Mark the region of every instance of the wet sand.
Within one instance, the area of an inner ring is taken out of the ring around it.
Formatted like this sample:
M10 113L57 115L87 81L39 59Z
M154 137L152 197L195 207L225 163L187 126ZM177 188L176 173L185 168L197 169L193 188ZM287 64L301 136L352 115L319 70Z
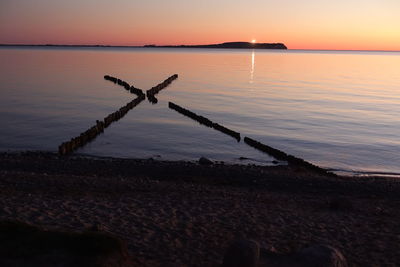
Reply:
M351 266L394 266L400 262L400 233L398 225L400 221L400 180L387 178L333 177L323 176L298 166L285 166L267 167L215 164L206 166L191 162L165 162L150 160L137 160L102 158L60 157L54 153L0 153L0 219L18 220L51 229L80 231L97 224L101 230L117 236L126 242L133 261L139 266L218 266L222 261L225 249L238 234L257 241L266 248L274 247L278 252L286 253L314 244L328 244L340 250Z

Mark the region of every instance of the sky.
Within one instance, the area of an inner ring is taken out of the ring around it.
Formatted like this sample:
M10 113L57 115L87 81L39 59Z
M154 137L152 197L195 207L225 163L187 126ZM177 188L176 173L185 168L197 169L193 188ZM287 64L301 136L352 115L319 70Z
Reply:
M140 45L149 44L164 45L193 44L207 44L234 41L250 41L254 39L258 42L281 42L287 45L289 49L377 50L400 50L400 0L256 0L199 0L195 1L183 0L56 0L0 0L0 44L90 44L113 45Z

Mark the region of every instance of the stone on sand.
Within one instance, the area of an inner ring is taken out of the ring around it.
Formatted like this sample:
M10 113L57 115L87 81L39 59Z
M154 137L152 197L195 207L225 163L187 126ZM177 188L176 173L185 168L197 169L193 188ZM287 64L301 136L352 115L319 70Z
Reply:
M300 266L324 267L348 267L346 260L340 251L330 246L326 245L315 245L306 248L296 253L295 257L302 265Z
M303 249L297 252L291 253L279 253L261 248L260 259L258 266L273 267L348 267L347 262L345 258L340 251L330 246L317 244Z

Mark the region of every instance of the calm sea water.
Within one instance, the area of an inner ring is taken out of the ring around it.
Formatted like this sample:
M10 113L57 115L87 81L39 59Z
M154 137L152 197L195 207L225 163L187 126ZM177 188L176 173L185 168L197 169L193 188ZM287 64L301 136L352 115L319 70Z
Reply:
M103 76L107 74L120 78L137 87L147 90L174 73L179 73L179 78L157 96L159 102L155 106L146 101L131 111L121 120L111 125L100 137L76 153L99 156L146 158L152 157L167 160L194 160L202 156L231 163L243 163L270 164L273 159L232 138L189 119L168 108L168 100L178 104L240 133L324 167L344 171L367 173L400 173L400 52L356 52L235 50L136 48L22 48L2 47L0 51L0 119L2 123L0 130L0 151L42 150L56 151L59 144L79 134L135 97L122 88L104 80ZM241 156L249 160L240 160Z

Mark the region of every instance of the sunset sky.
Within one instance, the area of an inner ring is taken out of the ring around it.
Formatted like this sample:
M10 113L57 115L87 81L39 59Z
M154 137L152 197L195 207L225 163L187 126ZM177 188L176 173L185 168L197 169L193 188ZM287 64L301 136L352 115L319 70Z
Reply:
M0 43L5 44L100 44L109 45L178 44L204 44L231 41L250 41L255 38L259 42L283 42L291 49L339 49L362 50L400 50L400 0L279 0L202 0L198 1L178 0L148 0L144 1L126 0L113 1L107 0L0 0Z

